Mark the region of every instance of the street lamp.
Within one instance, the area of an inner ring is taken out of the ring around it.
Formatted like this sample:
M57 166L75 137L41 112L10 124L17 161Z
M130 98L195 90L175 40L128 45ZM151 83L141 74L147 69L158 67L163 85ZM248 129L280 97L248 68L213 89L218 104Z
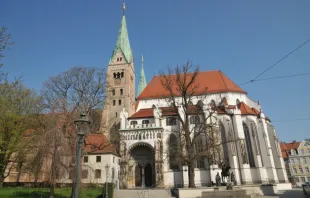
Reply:
M83 143L83 138L86 132L87 133L88 133L90 122L85 113L81 113L80 116L80 118L78 120L74 121L76 125L77 135L77 148L76 165L76 169L75 180L74 189L72 194L72 198L78 198L78 194L80 174L80 166L81 150Z
M105 194L105 198L108 198L108 176L109 166L107 163L105 167L106 173L106 187Z

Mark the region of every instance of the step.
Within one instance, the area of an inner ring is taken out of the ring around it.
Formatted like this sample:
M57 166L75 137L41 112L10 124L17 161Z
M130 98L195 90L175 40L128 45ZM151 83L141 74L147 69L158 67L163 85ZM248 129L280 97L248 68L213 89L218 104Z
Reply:
M170 189L128 189L124 190L118 190L114 192L114 198L158 198L156 197L163 198L172 198L170 191Z

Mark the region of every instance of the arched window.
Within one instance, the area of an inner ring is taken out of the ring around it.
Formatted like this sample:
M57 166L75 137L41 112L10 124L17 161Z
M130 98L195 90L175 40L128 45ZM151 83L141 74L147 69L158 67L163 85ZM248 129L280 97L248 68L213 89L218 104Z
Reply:
M101 170L100 169L96 169L95 172L95 177L96 179L101 178Z
M149 120L144 120L143 119L142 124L149 124Z
M123 95L123 89L120 89L120 95Z
M252 146L251 138L249 129L246 123L243 122L243 128L245 136L246 145L248 156L250 167L255 167L255 163L254 158Z
M116 111L115 116L117 119L118 114Z
M130 124L132 125L136 125L137 123L137 121L131 121Z
M121 78L125 77L124 76L124 72L121 72Z
M122 57L120 57L119 60L122 61Z
M113 73L115 79L116 77L117 79L117 74L115 73Z
M179 161L178 158L177 159L179 149L178 148L178 143L177 139L175 135L170 135L169 142L169 168L172 169L179 169L178 162Z
M223 151L223 156L224 154L223 159L224 157L223 161L226 165L227 163L229 164L228 146L226 135L225 129L223 123L220 122L219 126L221 138Z
M88 170L82 170L82 174L80 175L82 175L82 179L84 179L88 178Z
M117 105L116 104L116 101L114 99L113 101L113 106Z
M240 102L240 100L238 99L236 99L236 104L237 106Z
M117 76L118 80L120 77L120 73L118 71Z
M122 101L121 103L121 98L119 101L119 105L121 105Z

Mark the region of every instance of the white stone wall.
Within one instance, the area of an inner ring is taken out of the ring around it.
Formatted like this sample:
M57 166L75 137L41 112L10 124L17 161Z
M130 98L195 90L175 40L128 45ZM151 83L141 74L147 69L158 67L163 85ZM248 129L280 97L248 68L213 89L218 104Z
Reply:
M87 178L82 178L82 173L80 174L82 183L89 184L93 183L94 184L102 184L106 182L106 181L111 182L112 182L118 185L119 183L119 179L118 175L119 169L119 157L111 154L89 154L91 155L86 155L84 156L88 156L88 162L84 163L84 159L81 159L82 168L81 169L81 173L84 169L88 171L88 175ZM69 177L69 171L67 171L63 177L57 182L61 183L72 183L72 181ZM95 170L98 170L97 169L101 170L101 177L99 178L95 178ZM109 165L108 178L106 180L107 176L105 167L107 163ZM101 160L100 162L96 162L96 156L101 156ZM114 168L114 180L112 177L112 168ZM74 176L75 178L75 174L74 172Z
M236 180L238 184L269 183L277 183L280 181L287 181L284 174L285 170L283 160L277 153L276 147L272 147L274 139L268 132L268 123L266 122L264 114L261 114L261 118L251 115L242 115L239 109L231 109L232 115L217 115L218 120L224 125L226 138L229 139L229 131L232 131L234 142L228 145L229 151L229 160L231 168L235 175ZM154 127L162 128L163 132L163 161L164 184L166 187L179 184L181 181L186 186L188 183L188 178L187 173L179 171L173 171L169 169L169 160L167 152L169 147L169 139L170 135L179 133L180 129L179 122L177 126L166 126L166 120L163 116L156 125L154 119L146 118L150 120ZM193 102L194 106L199 100L202 100L204 104L209 104L213 100L218 104L224 96L226 98L229 105L236 105L237 100L257 109L260 110L260 105L248 98L246 94L238 93L226 93L224 94L212 94L205 96L193 98ZM255 166L251 168L249 164L243 162L241 153L240 140L245 140L245 136L243 127L243 123L246 123L249 129L250 136L252 147ZM195 169L195 182L197 186L208 185L211 181L215 182L215 174L222 171L214 166L211 167L207 166L206 169ZM150 100L143 100L139 101L137 112L141 109L156 107L168 107L165 99L152 99ZM131 119L129 121L136 120L140 126L145 118L141 118L137 119ZM256 129L256 140L253 136L254 132L251 125L254 125ZM144 131L143 126L135 129L137 131ZM154 147L154 143L147 142ZM121 129L121 134L125 129ZM234 147L234 153L232 150ZM141 140L142 142L146 140Z

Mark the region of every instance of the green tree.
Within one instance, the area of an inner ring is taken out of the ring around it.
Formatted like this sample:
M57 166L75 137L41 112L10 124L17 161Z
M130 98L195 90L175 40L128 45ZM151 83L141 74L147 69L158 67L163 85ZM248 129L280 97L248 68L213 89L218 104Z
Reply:
M7 28L3 27L1 27L0 32L0 69L3 65L2 60L4 58L4 54L6 50L10 48L13 44L13 42L11 40L11 33L10 35L7 31ZM0 83L5 79L6 75L7 74L0 71Z
M25 131L28 127L28 121L30 115L38 114L41 110L41 98L33 91L29 89L24 87L20 82L9 83L8 81L4 83L0 84L0 128L0 186L2 186L5 178L9 175L15 163L19 162L19 167L21 167L22 156L25 154L25 147L28 143L28 140L22 138Z

